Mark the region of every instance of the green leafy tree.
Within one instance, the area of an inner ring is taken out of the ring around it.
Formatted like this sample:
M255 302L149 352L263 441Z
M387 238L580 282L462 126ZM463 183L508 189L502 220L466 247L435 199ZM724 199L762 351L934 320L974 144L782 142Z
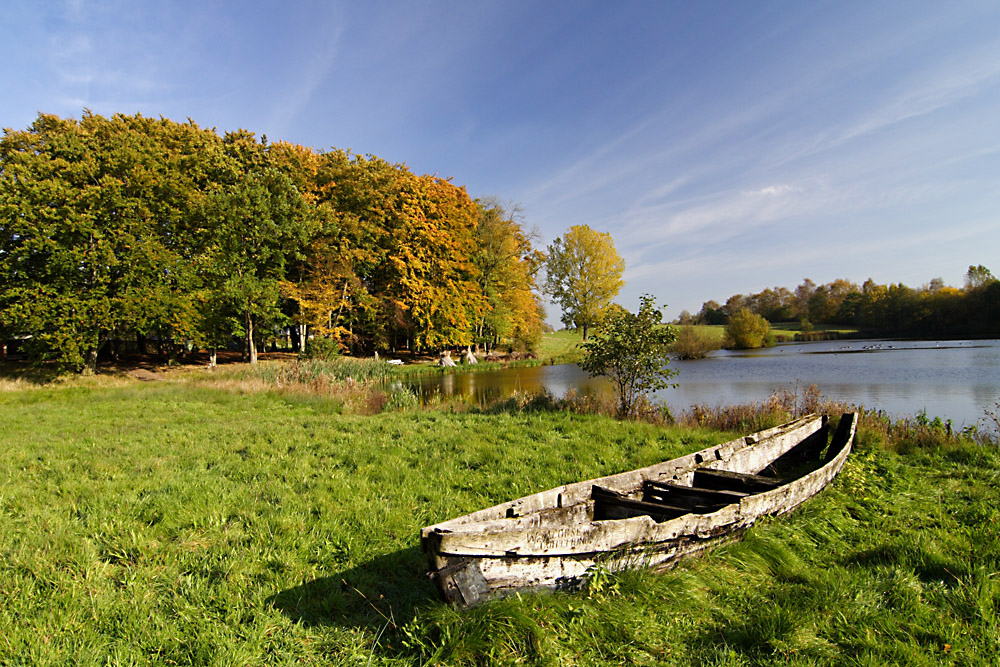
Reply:
M589 329L599 324L604 313L623 285L624 261L617 252L610 234L597 232L585 225L571 226L562 238L557 238L547 249L545 290L561 307L563 324L582 329L583 339L587 340Z
M220 310L228 315L233 332L245 337L249 363L257 363L257 343L263 326L283 323L284 317L281 308L281 286L288 261L302 251L311 233L305 202L289 178L270 163L265 144L257 142L251 133L240 131L226 134L224 142L230 162L229 180L204 199L204 214L210 225L200 262L208 296L217 311L210 319L217 330Z
M732 315L725 329L726 346L734 349L754 349L771 345L770 325L766 319L744 308Z
M166 169L166 153L152 129L155 122L138 116L104 118L87 112L79 122L41 114L28 131L6 133L0 148L0 223L3 227L0 260L5 278L0 297L11 329L31 337L28 346L37 359L51 359L68 368L93 372L99 350L117 334L153 326L169 326L160 305L173 300L180 277L185 275L184 264L164 242L174 218L169 200L157 194Z
M726 323L728 316L724 308L720 306L717 302L711 300L704 303L701 309L695 319L696 323L707 325L720 325Z
M591 338L583 343L584 357L579 365L592 376L604 376L614 384L619 398L619 414L623 417L635 416L640 398L653 391L670 386L669 379L677 373L668 367L672 345L676 338L675 330L662 322L662 312L656 308L654 297L647 294L642 296L639 311L634 314L624 309L613 309Z

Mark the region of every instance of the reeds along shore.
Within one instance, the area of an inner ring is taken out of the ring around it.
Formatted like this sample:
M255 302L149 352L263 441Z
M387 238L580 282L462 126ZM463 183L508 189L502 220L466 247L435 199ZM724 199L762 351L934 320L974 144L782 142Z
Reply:
M433 396L421 402L405 384L393 381L397 377L391 368L370 360L339 359L331 361L316 360L246 367L200 379L201 382L243 391L274 391L323 396L341 405L341 411L375 414L385 409L418 409L454 412L497 412L550 410L611 417L617 416L617 402L612 395L581 394L572 389L560 399L547 392L516 392L511 396L484 404L474 403L465 398ZM881 411L824 399L819 387L814 384L795 391L780 389L763 401L729 405L697 404L675 412L666 404L643 400L637 411L637 419L651 424L710 429L736 433L759 431L809 413L835 415L857 411L862 429L879 434L886 447L941 447L953 442L966 441L996 446L1000 423L1000 405L985 409L981 424L956 431L949 420L920 412L904 417L893 417Z

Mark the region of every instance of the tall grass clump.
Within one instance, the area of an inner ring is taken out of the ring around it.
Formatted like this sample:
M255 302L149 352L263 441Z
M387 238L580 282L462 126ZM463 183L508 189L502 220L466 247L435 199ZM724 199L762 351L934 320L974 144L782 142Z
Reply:
M358 359L346 357L335 357L330 359L309 358L292 361L274 361L217 370L207 375L203 374L193 375L195 383L231 391L246 393L271 392L305 401L316 401L327 404L333 411L363 414L379 413L389 401L391 392L386 389L387 381L394 377L394 368L385 362L372 359Z
M930 418L925 411L919 411L913 416L894 418L881 411L873 411L860 408L860 423L865 427L866 433L882 447L904 454L913 454L923 452L945 452L963 448L966 443L971 442L981 446L998 446L998 429L988 421L990 413L989 409L985 411L987 420L982 427L977 424L968 426L960 431L954 429L951 420L938 417Z
M393 369L388 363L372 359L361 359L346 357L337 357L329 359L314 358L290 362L263 363L245 367L238 372L250 378L260 379L268 383L279 385L299 384L314 385L334 384L350 380L357 383L382 382L393 376Z
M810 385L801 392L784 389L773 392L768 398L761 401L742 404L710 406L706 404L695 404L678 418L679 423L692 427L709 428L732 432L753 432L773 427L803 415L818 412L837 414L847 410L845 406L828 403L822 400L819 388L815 385Z

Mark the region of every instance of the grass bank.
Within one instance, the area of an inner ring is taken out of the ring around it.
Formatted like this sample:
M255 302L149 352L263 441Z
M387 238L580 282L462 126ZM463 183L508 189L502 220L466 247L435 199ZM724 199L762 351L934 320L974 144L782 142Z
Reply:
M843 338L848 338L858 334L858 330L847 328L815 325L807 332L803 332L800 322L779 322L771 324L770 330L777 342L790 342L800 340L804 341ZM725 339L725 325L690 325L694 330L716 342L721 346Z
M727 439L727 434L705 429L666 428L509 404L492 412L451 414L406 410L367 416L339 414L341 404L317 394L222 388L192 381L146 382L115 380L0 391L0 596L0 664L632 664L753 665L775 664L990 664L1000 651L1000 535L997 449L965 442L931 423L905 431L870 415L841 477L797 513L755 526L744 540L662 575L639 572L601 578L585 593L515 597L460 614L438 602L418 547L418 531L425 525L550 486L648 464Z

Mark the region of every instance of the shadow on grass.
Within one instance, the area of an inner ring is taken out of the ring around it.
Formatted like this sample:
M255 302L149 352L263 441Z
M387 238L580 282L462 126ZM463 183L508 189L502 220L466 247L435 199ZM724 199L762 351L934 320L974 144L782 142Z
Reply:
M308 627L335 625L350 628L366 628L375 630L388 624L391 630L404 625L414 617L416 606L434 602L440 599L432 582L426 575L426 560L419 548L415 546L378 557L360 565L329 576L313 580L280 592L268 599L269 603L289 618Z
M63 373L53 365L34 365L19 359L7 359L0 362L0 379L25 382L30 384L41 385L49 384L60 377Z
M896 567L912 570L921 581L926 582L938 581L948 585L959 583L960 579L967 574L967 568L963 563L917 545L886 544L857 554L847 559L844 564L860 566L867 568L878 567Z

